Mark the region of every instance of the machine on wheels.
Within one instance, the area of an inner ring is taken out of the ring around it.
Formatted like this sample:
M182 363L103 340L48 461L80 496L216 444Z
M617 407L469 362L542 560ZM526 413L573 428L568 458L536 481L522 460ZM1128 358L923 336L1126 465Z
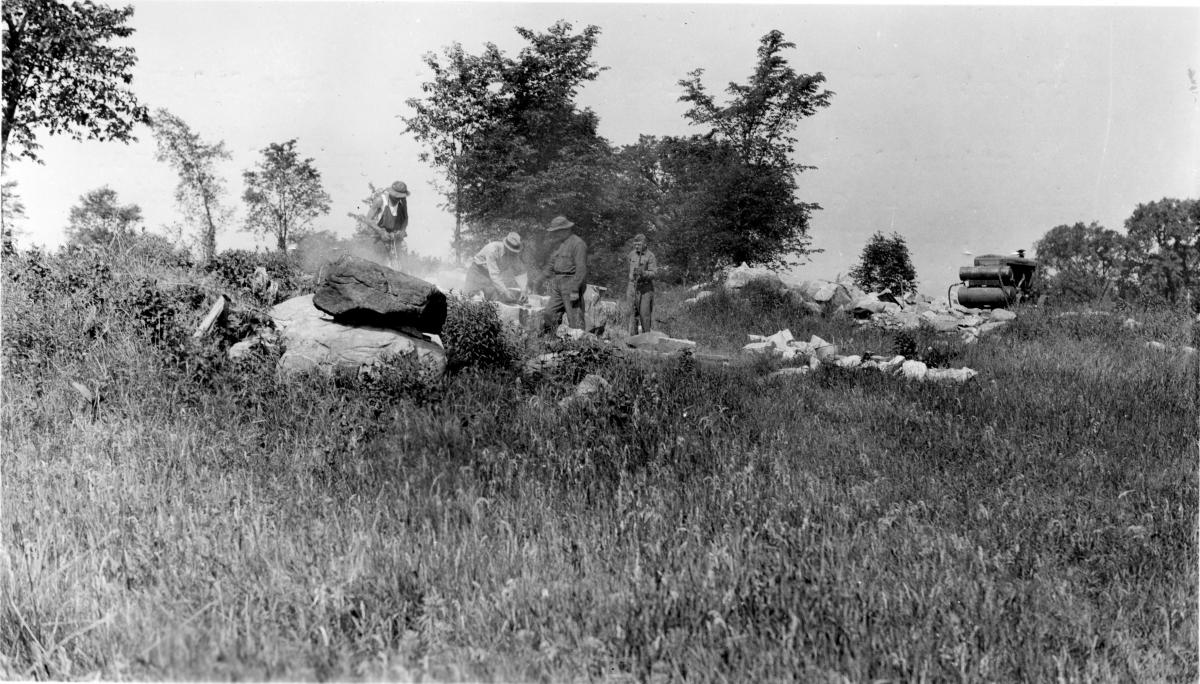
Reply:
M1036 265L1036 260L1024 258L1024 250L1019 250L1016 256L984 255L976 257L973 265L959 268L960 282L951 285L948 292L958 285L957 298L960 305L970 308L1007 308L1028 298Z

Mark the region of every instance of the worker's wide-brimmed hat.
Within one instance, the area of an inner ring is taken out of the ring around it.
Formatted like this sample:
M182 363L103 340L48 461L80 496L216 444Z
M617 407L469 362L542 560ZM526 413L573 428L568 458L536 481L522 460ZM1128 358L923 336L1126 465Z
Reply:
M546 231L554 231L567 229L573 227L575 224L563 216L556 216L550 223Z
M409 192L405 183L401 181L396 181L387 188L387 194L392 197L403 198L409 196Z
M517 253L522 252L522 245L520 235L515 232L510 232L504 240L504 245L509 251Z

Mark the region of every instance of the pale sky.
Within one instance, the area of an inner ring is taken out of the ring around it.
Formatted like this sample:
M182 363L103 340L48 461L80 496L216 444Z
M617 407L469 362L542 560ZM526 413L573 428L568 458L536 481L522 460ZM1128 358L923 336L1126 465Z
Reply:
M240 205L241 172L252 167L268 144L296 138L302 155L314 157L334 204L321 226L347 236L354 230L346 212L361 211L369 180L379 186L401 178L411 187L409 247L424 254L448 256L453 220L430 185L435 171L418 161L419 148L399 119L429 74L420 57L456 41L475 54L490 40L511 54L523 45L513 26L543 30L559 19L602 28L593 59L609 69L583 89L578 102L599 114L601 134L614 144L633 143L639 134L689 134L677 82L694 68L705 68L704 81L714 93L750 74L759 37L776 28L798 46L785 54L797 72L824 72L833 103L799 125L796 160L819 167L799 176L800 199L824 206L812 219L813 246L826 250L793 273L796 278L831 278L852 268L865 241L877 230L906 237L924 292L941 294L974 255L1028 248L1056 224L1094 221L1118 230L1140 201L1200 196L1200 103L1189 89L1188 68L1200 70L1200 8L802 5L317 2L135 2L133 45L139 57L132 87L145 106L171 109L208 141L224 140L234 156L224 167L230 203ZM138 203L151 231L176 221L174 172L154 159L153 137L143 128L136 143L83 143L42 135L44 165L16 162L8 175L17 181L29 216L18 244L61 245L69 208L86 192L108 184L124 203ZM238 230L240 214L217 241L221 248L271 244Z

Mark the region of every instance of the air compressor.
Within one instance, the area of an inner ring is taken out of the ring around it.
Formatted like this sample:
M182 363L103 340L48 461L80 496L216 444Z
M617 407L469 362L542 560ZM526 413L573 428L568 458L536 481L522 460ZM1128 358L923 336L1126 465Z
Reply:
M1037 264L1035 260L1024 258L1024 250L1018 250L1015 256L990 254L975 257L973 266L966 266L959 269L960 282L950 285L951 290L958 285L957 298L960 305L970 308L1008 308L1028 298Z

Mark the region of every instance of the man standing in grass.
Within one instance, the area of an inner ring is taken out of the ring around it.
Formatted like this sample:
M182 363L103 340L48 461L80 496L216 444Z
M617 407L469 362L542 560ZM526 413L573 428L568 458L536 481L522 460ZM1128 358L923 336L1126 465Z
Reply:
M525 270L521 260L522 245L520 235L515 232L510 232L503 241L499 240L488 243L475 255L467 269L464 293L468 296L481 292L486 300L512 304L519 301L523 293L516 281L516 276Z
M652 328L652 321L654 294L653 278L658 270L655 254L647 249L647 240L644 234L637 234L632 241L633 250L630 254L630 266L628 276L627 299L629 308L631 312L630 335L636 335L640 332L649 332Z
M567 314L567 323L571 328L584 329L583 297L587 275L587 244L571 230L576 225L563 216L553 218L547 229L547 251L549 256L542 269L544 281L548 290L548 300L544 313L544 333L551 334L557 327L563 312Z

